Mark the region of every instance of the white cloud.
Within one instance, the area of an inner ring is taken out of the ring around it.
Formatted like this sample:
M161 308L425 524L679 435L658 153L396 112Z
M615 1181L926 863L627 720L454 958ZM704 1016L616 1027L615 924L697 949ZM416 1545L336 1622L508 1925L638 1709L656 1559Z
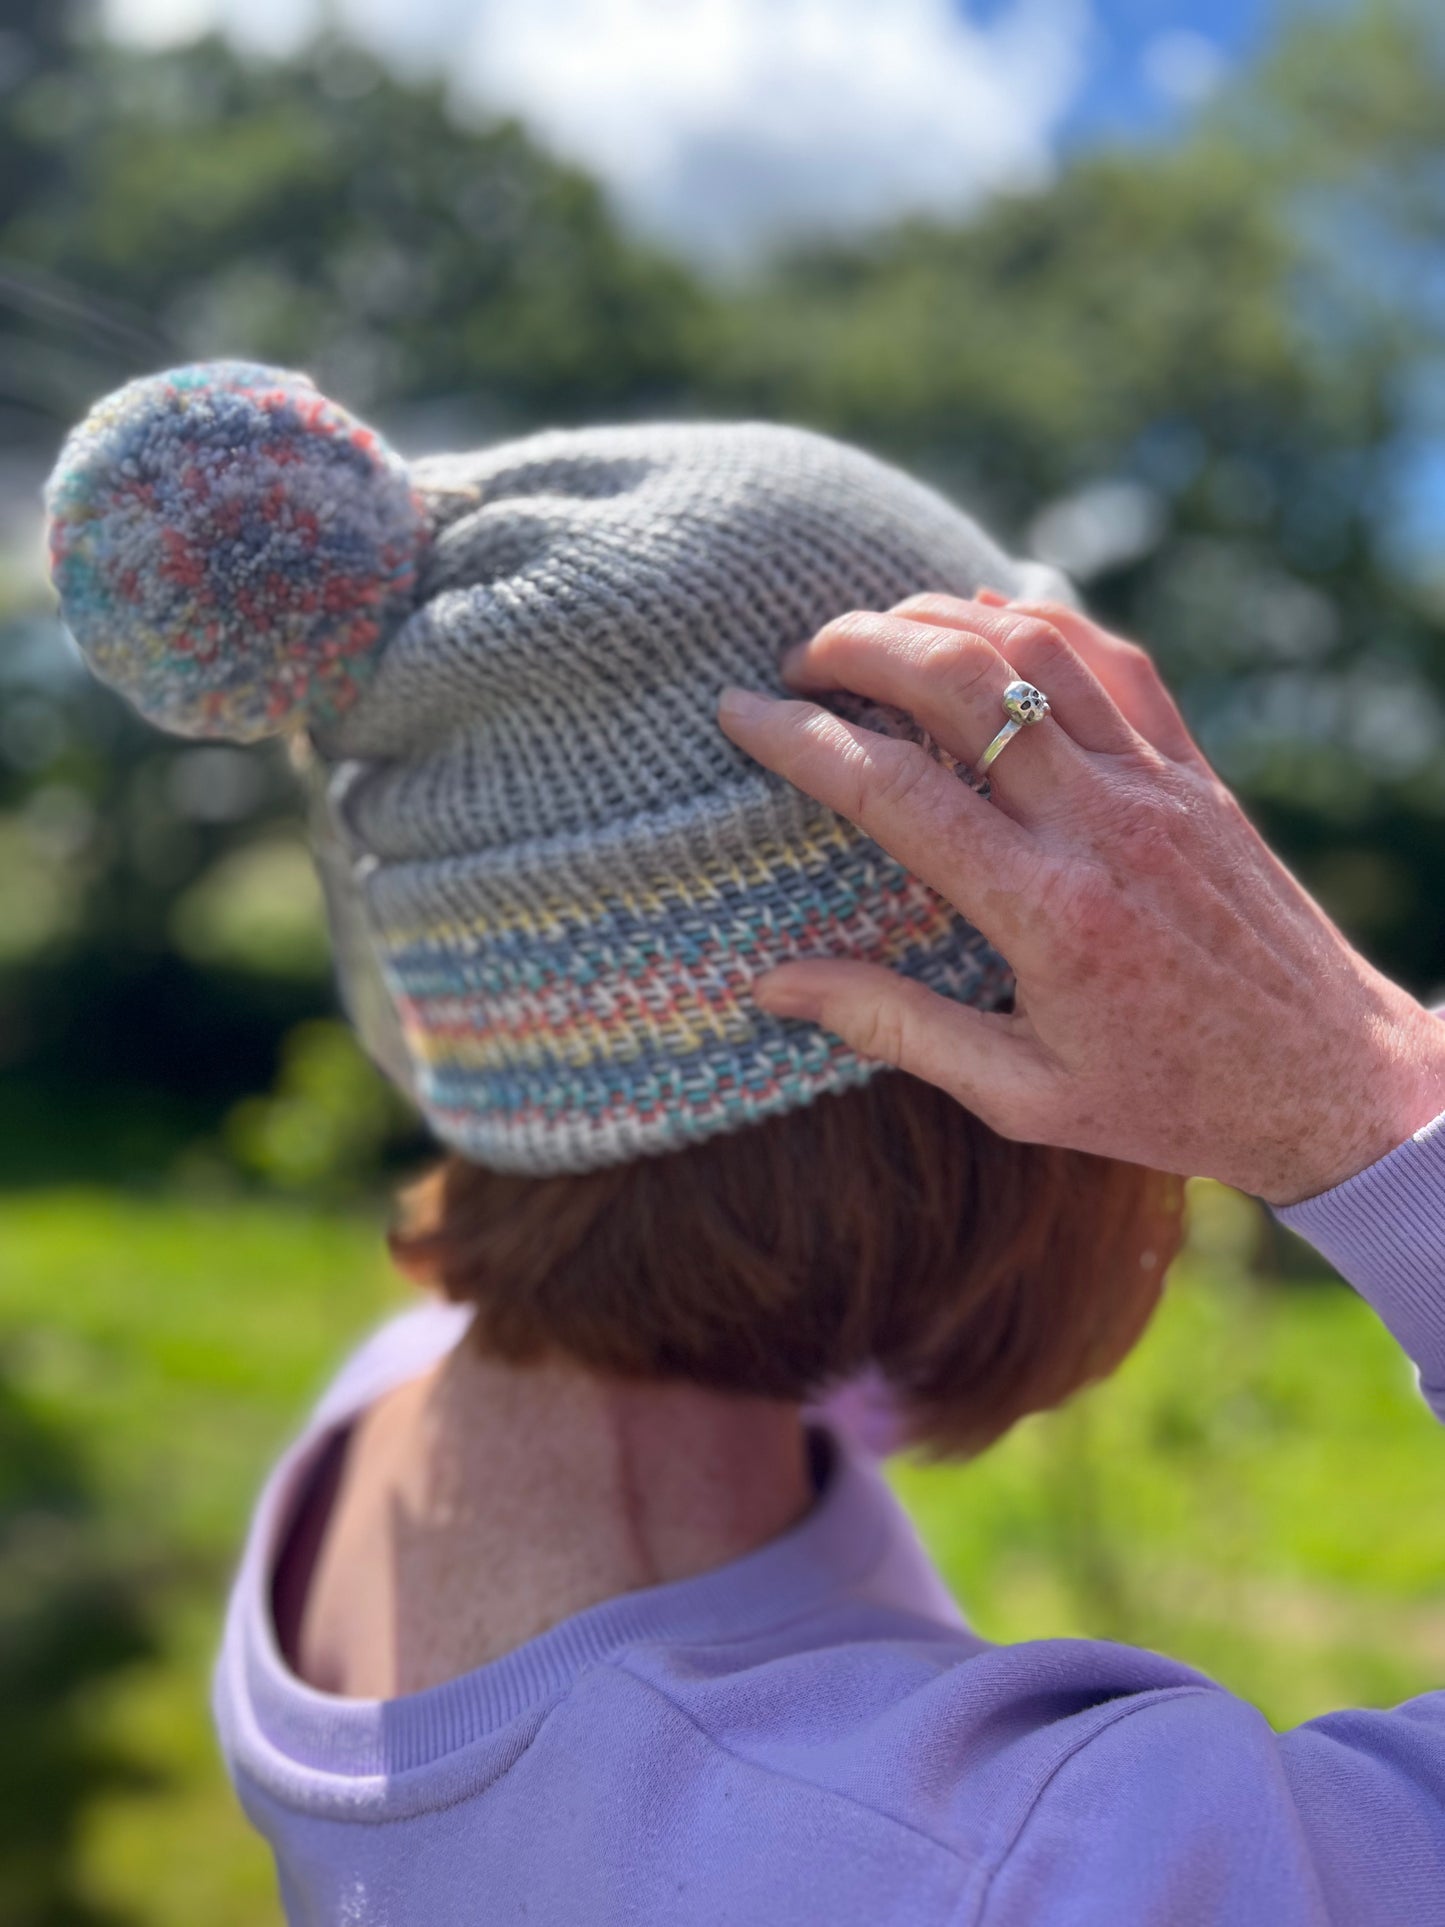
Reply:
M1037 184L1050 173L1050 135L1079 81L1086 21L1078 0L1021 0L988 28L973 27L948 0L575 0L531 0L525 8L487 7L478 22L470 71L481 96L518 107L551 144L594 167L642 222L716 254L798 226L852 228L906 209L950 211L991 190Z
M215 23L218 12L215 0L102 0L101 17L107 29L141 45L158 47L184 40L204 31Z
M968 19L959 0L524 0L336 0L337 11L371 44L414 67L444 67L466 101L519 114L549 146L597 172L633 221L710 258L727 260L792 230L851 230L904 211L953 212L992 192L1040 186L1051 175L1053 134L1082 83L1092 21L1088 0L1012 0L984 26ZM305 0L106 0L116 30L155 45L220 20L244 42L278 51L302 38L317 16Z

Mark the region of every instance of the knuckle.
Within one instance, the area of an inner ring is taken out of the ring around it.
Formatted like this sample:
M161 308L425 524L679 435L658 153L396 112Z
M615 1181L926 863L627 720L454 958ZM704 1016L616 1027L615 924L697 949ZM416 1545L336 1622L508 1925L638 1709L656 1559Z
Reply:
M921 785L936 772L936 766L920 745L902 740L887 741L860 756L855 773L855 808L848 813L860 821L876 813L892 814L907 804Z
M1163 686L1153 657L1145 648L1131 641L1121 640L1116 645L1119 661L1133 677L1141 681Z
M968 605L960 598L937 592L920 592L905 598L893 606L890 613L901 618L959 615L965 613Z
M768 760L776 772L810 793L825 798L850 795L855 780L855 765L863 751L831 712L809 705L798 705L784 737ZM846 802L835 802L833 807L846 810Z
M980 637L966 632L949 631L930 634L921 641L917 653L918 668L927 680L935 685L945 699L966 700L987 679L997 673L1001 666L996 651Z
M791 779L814 766L833 749L831 717L811 704L796 703L788 706L784 727L779 732L770 756L771 763L779 772Z
M1073 656L1072 649L1061 629L1041 615L1031 614L1021 619L1009 638L1008 648L1020 659L1026 658L1031 666L1045 668Z
M1079 612L1066 603L1056 600L1039 600L1017 605L1023 615L1033 618L1065 634L1071 624L1079 620Z
M906 1044L906 1025L902 1013L887 1002L879 1000L860 1016L855 1028L853 1047L862 1056L897 1068L903 1063Z
M891 617L865 610L849 610L831 619L817 632L813 645L816 650L845 649L861 644L873 644L886 637L890 627L898 627Z

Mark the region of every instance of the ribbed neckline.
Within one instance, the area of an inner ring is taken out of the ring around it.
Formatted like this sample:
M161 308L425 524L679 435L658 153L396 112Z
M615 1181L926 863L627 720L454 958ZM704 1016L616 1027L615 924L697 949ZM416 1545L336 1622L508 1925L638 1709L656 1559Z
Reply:
M244 1725L290 1766L346 1780L416 1773L554 1703L586 1672L637 1641L702 1641L747 1638L779 1626L857 1582L878 1563L887 1545L893 1502L877 1471L853 1457L831 1433L825 1482L814 1507L798 1525L752 1553L691 1579L624 1594L576 1614L496 1660L431 1689L389 1700L351 1699L316 1691L294 1675L279 1649L272 1610L271 1581L282 1532L323 1447L385 1388L372 1377L347 1404L330 1400L279 1464L260 1503L236 1589L222 1666L246 1695Z

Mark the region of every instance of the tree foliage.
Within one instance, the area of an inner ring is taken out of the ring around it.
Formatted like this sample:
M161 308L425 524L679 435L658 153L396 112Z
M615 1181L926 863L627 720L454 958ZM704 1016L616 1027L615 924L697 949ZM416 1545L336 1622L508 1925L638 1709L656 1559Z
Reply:
M803 247L718 285L622 230L597 186L505 120L456 119L441 85L405 82L335 38L284 64L249 62L215 39L160 55L126 52L35 0L21 7L0 142L0 434L41 473L66 425L109 385L170 360L229 352L298 364L415 449L464 444L559 420L697 412L788 417L858 439L931 475L1007 534L1072 563L1095 606L1156 649L1207 746L1283 849L1377 957L1424 988L1445 978L1445 575L1439 539L1445 490L1445 33L1421 0L1375 0L1301 22L1178 138L1075 156L1046 191L998 200L962 224L910 221L846 245ZM231 968L191 942L199 881L287 817L291 791L279 765L160 742L67 668L42 596L0 569L10 626L0 657L0 893L26 897L29 930L65 875L74 899L27 948L0 952L13 994L0 1052L12 1073L154 1083L147 1032L163 1006L177 1050L172 1090L195 1098L265 1085L279 1028L325 1007L320 979ZM21 844L46 891L25 884Z

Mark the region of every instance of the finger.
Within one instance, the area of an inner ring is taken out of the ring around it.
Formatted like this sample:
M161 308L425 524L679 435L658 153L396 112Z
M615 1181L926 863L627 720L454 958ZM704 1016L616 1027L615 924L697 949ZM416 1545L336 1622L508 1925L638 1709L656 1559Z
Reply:
M870 732L810 703L783 701L732 688L721 693L718 715L723 731L748 754L856 824L913 873L935 888L1018 967L1028 943L1028 926L1038 921L1026 914L1025 897L1038 863L1037 846L1024 828L931 758L920 745Z
M1010 606L1025 614L1043 617L1062 633L1137 732L1164 756L1201 767L1209 767L1148 651L1100 626L1082 612L1061 603L1018 603Z
M892 615L954 631L968 631L984 636L1013 667L1018 675L1038 685L1067 734L1084 749L1119 755L1137 747L1137 733L1091 667L1049 612L1016 604L1001 606L990 601L926 594L909 598L890 611Z
M972 767L1008 719L1002 700L1004 690L1016 679L1013 667L987 638L971 630L954 629L875 612L853 612L827 624L811 641L785 656L782 673L791 685L809 693L843 689L907 711L952 755ZM1084 758L1056 720L1048 718L1020 732L1027 740L1009 745L987 772L1000 801L1023 818L1057 797L1062 783L1083 773Z
M1048 1101L1057 1076L1012 1018L963 1006L880 964L818 959L786 964L760 978L754 988L759 1005L774 1015L811 1021L840 1037L861 1056L900 1068L948 1092L1002 1135L1019 1138L1047 1131L1047 1117L1061 1108Z

